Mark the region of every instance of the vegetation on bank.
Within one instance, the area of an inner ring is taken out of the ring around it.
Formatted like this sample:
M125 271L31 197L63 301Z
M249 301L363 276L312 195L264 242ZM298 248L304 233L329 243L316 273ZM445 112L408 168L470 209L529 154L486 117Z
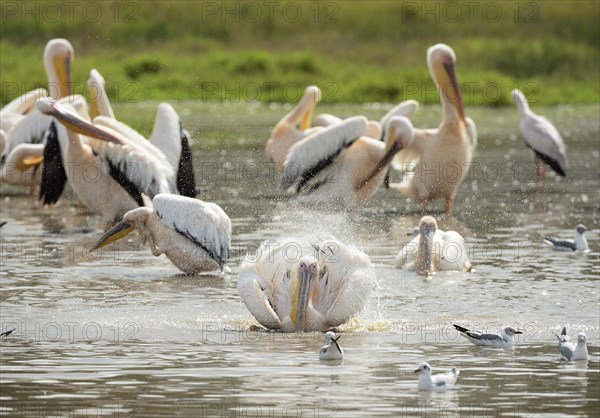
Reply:
M396 102L407 99L416 99L426 104L439 101L425 63L426 48L440 41L453 46L458 58L457 70L466 105L505 105L511 103L510 90L516 87L523 89L532 101L542 104L579 103L597 103L600 96L600 24L600 4L595 1L518 1L440 2L389 1L286 1L266 2L195 1L94 2L1 2L0 51L1 102L5 103L27 90L47 84L41 57L47 39L64 36L73 43L76 53L72 74L75 92L85 94L85 82L92 67L104 74L110 99L122 103L158 100L296 102L307 84L318 84L322 89L324 102Z

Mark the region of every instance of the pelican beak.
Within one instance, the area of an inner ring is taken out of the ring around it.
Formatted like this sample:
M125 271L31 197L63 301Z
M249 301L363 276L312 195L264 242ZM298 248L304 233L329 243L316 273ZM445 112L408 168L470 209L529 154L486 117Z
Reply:
M22 172L26 171L28 168L35 167L43 163L45 157L41 156L38 156L34 157L30 157L22 159L17 165L16 169Z
M135 229L135 222L128 220L123 220L104 233L96 243L91 247L90 251L94 251L126 236L130 233Z
M124 143L121 139L110 133L88 122L78 115L72 112L61 104L57 102L43 101L38 102L38 106L42 112L56 118L71 131L87 136L113 143L120 145L124 145Z
M450 86L440 86L442 92L451 103L453 103L458 115L460 120L467 126L466 121L466 117L464 111L464 106L463 102L459 83L456 75L454 63L444 63L444 68L449 78Z
M66 57L57 56L54 60L54 64L55 70L58 76L60 84L59 89L60 87L60 92L59 96L62 98L71 95L70 69L71 63L71 57L69 53Z
M381 170L388 166L388 165L392 160L395 155L403 148L403 143L401 138L390 141L386 146L386 152L370 173L359 182L355 187L355 191L362 189L371 179L381 172ZM395 128L392 126L390 126L389 138L395 138L396 136Z
M99 100L99 94L98 88L96 84L88 84L87 88L89 97L89 99L91 102L91 115L92 121L95 117L100 115Z
M308 304L312 293L312 286L315 275L314 271L311 272L308 267L302 268L301 266L299 273L299 282L296 294L296 303L291 315L292 319L295 323L297 332L303 331Z

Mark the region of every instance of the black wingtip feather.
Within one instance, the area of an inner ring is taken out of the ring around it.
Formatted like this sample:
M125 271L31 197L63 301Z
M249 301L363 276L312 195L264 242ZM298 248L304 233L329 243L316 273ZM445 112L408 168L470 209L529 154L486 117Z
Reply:
M46 135L46 142L44 147L43 156L44 160L43 164L41 182L38 199L45 205L56 203L62 194L67 181L66 171L62 159L61 150L59 142L57 129L54 120L49 126Z
M559 163L555 160L546 155L541 153L536 150L534 150L535 154L545 163L551 168L559 175L562 177L566 177L566 174L564 170L560 167Z
M179 122L180 127L181 147L181 154L177 171L177 189L182 196L191 197L195 197L197 193L195 182L193 163L193 158L191 150L189 133L183 128L183 123Z

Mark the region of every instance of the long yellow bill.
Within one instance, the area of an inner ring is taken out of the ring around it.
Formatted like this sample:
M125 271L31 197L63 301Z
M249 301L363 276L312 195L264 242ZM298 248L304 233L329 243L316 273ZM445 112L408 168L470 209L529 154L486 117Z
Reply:
M28 157L21 160L17 165L17 169L22 172L28 169L29 168L37 166L43 163L44 159L43 156L37 156L33 157Z
M91 247L90 251L94 251L122 238L126 236L132 232L135 228L135 222L128 220L123 220L104 233L96 243Z

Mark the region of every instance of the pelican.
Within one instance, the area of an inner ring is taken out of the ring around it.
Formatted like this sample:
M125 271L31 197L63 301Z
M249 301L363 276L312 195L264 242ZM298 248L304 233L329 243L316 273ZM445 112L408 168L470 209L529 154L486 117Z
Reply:
M475 345L496 348L510 348L514 346L514 335L523 333L514 329L513 327L507 326L502 328L501 334L490 334L471 331L461 326L455 324L454 327L462 336L466 338Z
M366 254L333 238L310 243L306 240L290 239L275 243L267 241L261 245L254 259L248 259L241 265L237 288L244 303L260 324L267 328L285 332L326 331L345 323L354 315L362 310L375 283L374 269Z
M192 197L196 195L195 179L191 146L191 140L188 131L184 129L182 122L175 110L170 104L162 102L158 106L155 121L150 139L151 146L147 146L147 140L136 131L125 124L117 121L105 89L105 80L97 70L92 69L87 84L89 94L92 99L92 116L104 116L97 121L110 127L133 141L137 142L149 152L154 154L165 163L169 163L175 172L176 189L181 195Z
M386 168L395 154L405 146L409 145L413 139L412 125L406 117L392 117L388 124L385 142L363 136L367 122L363 116L356 116L312 134L295 144L289 151L281 185L286 189L294 185L296 193L303 195L303 200L320 202L333 207L341 205L352 213L355 209L375 193L384 180L386 173Z
M430 73L439 91L443 110L443 119L437 129L414 129L414 140L411 146L399 153L394 166L403 170L413 171L399 184L390 184L390 186L421 202L426 211L431 202L438 199L444 199L444 210L447 215L451 213L454 198L469 169L477 141L475 123L465 116L461 93L455 71L456 56L452 48L444 44L437 44L429 48L427 55L427 61Z
M329 331L325 334L324 343L325 345L321 348L319 356L320 360L342 360L344 356L344 352L338 341L340 337L339 335L336 339L334 331Z
M543 241L551 245L558 251L576 251L585 252L589 251L589 247L586 239L584 233L589 230L582 224L578 224L575 229L575 236L574 240L559 240L555 238L545 237Z
M70 68L74 55L73 46L65 39L52 39L47 44L44 51L44 64L48 79L48 91L44 89L36 89L12 101L0 111L1 127L6 133L7 137L2 156L2 165L9 160L9 155L18 147L25 144L25 148L20 150L12 157L11 161L15 161L15 156L24 157L31 155L28 165L10 165L1 168L0 181L19 186L29 187L32 194L39 182L40 176L39 166L43 161L39 154L43 152L43 140L52 121L51 117L40 114L35 107L36 100L46 97L57 99L69 97L71 93ZM38 146L31 146L34 144L41 144Z
M560 335L554 334L557 338L559 343L559 348L561 355L561 359L568 361L584 360L588 360L589 358L588 352L586 344L586 336L583 332L578 334L577 339L577 345L575 346L572 342L571 338L567 335L566 328L564 326Z
M214 203L206 202L193 198L170 194L157 194L152 201L153 208L142 207L129 211L124 215L122 220L104 234L91 249L93 251L125 236L137 228L145 241L149 241L152 253L155 257L164 254L182 271L189 274L227 269L226 265L231 241L231 221L221 207Z
M438 229L437 222L432 216L425 216L420 219L418 229L406 235L416 235L396 256L396 268L403 268L409 270L415 270L422 274L428 274L437 271L471 271L472 267L471 263L468 259L468 253L465 247L463 237L458 233L454 231L443 231Z
M83 204L95 213L101 214L105 224L105 228L120 220L125 213L139 206L144 206L143 194L151 198L160 193L170 193L175 189L171 179L173 175L161 161L145 151L143 147L107 127L100 124L91 124L58 102L42 100L36 103L40 111L57 119L60 123L52 122L50 132L54 132L61 149L65 166L70 167L66 171L67 177L74 191ZM87 135L90 144L85 143L80 134Z
M309 133L320 128L311 128L311 120L314 109L316 105L321 99L321 90L316 86L308 86L305 91L304 95L297 105L285 116L278 122L272 131L271 137L266 144L266 153L270 161L274 163L276 168L279 172L283 172L285 159L290 148Z
M455 384L460 373L460 371L454 368L445 373L432 376L432 370L430 365L426 362L420 364L418 368L413 372L420 373L418 381L418 391L445 391L451 389Z
M524 94L520 90L516 89L512 91L514 100L518 108L521 117L520 128L526 144L533 150L536 167L536 174L538 182L542 182L546 175L546 170L544 165L540 164L540 160L547 165L559 175L565 178L568 165L566 153L566 148L563 139L558 131L555 127L549 120L542 116L538 115L531 110Z

